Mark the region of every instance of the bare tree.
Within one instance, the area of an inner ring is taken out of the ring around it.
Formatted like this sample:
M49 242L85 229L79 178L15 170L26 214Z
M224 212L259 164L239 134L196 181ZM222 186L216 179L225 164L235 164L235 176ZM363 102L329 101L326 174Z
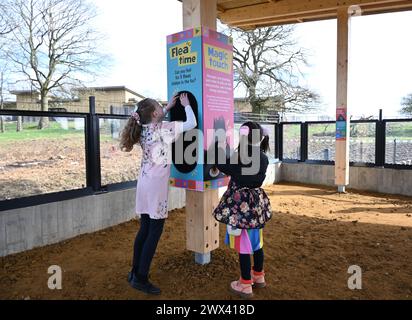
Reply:
M402 108L400 111L402 114L412 116L412 93L403 98L401 103L402 107Z
M2 110L4 106L4 97L3 93L4 81L4 74L2 70L0 70L0 110ZM5 127L3 117L4 116L0 116L0 133L4 133L5 131Z
M259 113L264 110L270 105L272 110L280 112L294 112L309 111L317 108L318 95L306 88L302 87L299 83L302 76L301 67L307 63L304 50L297 47L297 43L293 38L294 27L289 25L260 28L252 31L245 31L235 28L229 28L229 34L234 40L234 55L235 83L236 87L241 86L246 89L248 102L252 105L252 112Z
M15 25L9 24L9 22L7 18L6 20L6 15L7 7L5 3L0 3L0 37L4 36L12 32L15 27L13 26ZM1 41L0 43L0 49L1 47Z
M3 50L1 50L0 53L0 109L1 111L4 107L5 85L6 80L4 79L6 78L5 74L7 70L7 65L3 55ZM0 26L0 49L3 49L4 44L3 40L3 36L8 33L11 32L11 29L6 29L3 23L4 21L2 16L3 12L3 7L4 7L1 3L0 6L0 18L2 23ZM0 133L4 133L5 131L5 126L3 116L0 116Z
M10 71L8 67L9 67L4 59L1 59L1 55L0 57L0 110L4 109L5 100L6 94L6 88L7 88L10 81ZM22 120L22 116L17 116L17 118L16 131L19 132L23 130ZM4 121L3 116L0 116L0 133L5 133L6 129Z
M8 35L9 43L14 43L6 53L7 58L13 65L16 71L21 76L18 81L29 82L31 87L40 93L41 111L48 111L48 96L57 91L64 91L71 87L79 86L86 77L95 76L104 64L104 56L99 49L99 43L102 38L98 32L92 28L91 23L96 15L95 7L86 0L5 0L8 4L6 12L9 21L18 26ZM42 118L39 123L40 130L48 126L48 118Z

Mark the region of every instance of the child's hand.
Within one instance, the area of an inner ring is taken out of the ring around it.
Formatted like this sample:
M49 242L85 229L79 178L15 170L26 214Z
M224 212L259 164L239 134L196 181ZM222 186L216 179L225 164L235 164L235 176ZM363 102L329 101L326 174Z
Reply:
M190 105L190 104L187 93L182 93L180 96L180 101L182 105L182 106L186 107L186 106Z
M173 108L176 104L176 103L178 96L179 95L174 95L168 103L166 107L167 112L168 111Z

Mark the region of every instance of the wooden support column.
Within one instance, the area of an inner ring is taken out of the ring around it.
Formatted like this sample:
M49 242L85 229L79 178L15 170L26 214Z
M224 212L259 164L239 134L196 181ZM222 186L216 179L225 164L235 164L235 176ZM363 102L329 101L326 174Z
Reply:
M186 190L186 241L188 250L195 252L195 261L200 264L206 264L210 262L210 253L219 247L219 225L211 214L219 202L218 190L209 190L201 192ZM183 28L187 29L200 26L204 26L216 30L217 10L217 0L182 0L183 16Z
M217 24L217 0L182 0L183 18L183 29L188 29L193 27L204 26L216 30Z
M338 187L338 192L345 192L345 188L349 183L349 152L350 124L347 111L348 93L348 71L349 53L350 19L348 11L348 7L339 7L337 17L337 76L336 121L336 146L335 169L335 183Z

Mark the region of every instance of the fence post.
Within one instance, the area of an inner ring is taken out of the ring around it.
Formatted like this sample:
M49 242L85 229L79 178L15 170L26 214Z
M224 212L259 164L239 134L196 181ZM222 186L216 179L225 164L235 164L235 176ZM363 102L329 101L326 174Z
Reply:
M89 113L86 120L86 128L85 132L86 136L86 174L87 186L92 188L96 192L101 191L101 173L100 150L100 140L99 123L99 119L96 114L95 105L95 97L91 96L89 99Z
M360 141L360 161L363 162L363 141Z
M375 143L375 166L379 167L383 167L385 163L385 155L386 133L386 123L384 120L380 119L380 120L376 122Z
M323 153L324 151L324 159L325 161L329 161L329 149L324 149Z
M278 133L277 137L278 143L278 159L281 161L283 161L283 124L279 123L281 124L278 124Z
M393 164L396 164L396 160L397 146L397 139L394 139L393 155Z
M308 157L308 123L304 122L302 123L301 124L301 129L300 152L300 161L303 162L307 161Z

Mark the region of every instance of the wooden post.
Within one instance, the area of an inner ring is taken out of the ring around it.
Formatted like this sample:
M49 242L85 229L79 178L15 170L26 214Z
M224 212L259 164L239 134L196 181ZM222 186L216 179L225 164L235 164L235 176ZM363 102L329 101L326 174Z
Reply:
M218 190L209 190L202 192L186 190L186 233L187 249L191 251L195 252L195 262L201 264L206 264L210 262L210 252L219 247L219 226L212 215L213 209L217 206L219 199L218 194ZM204 26L216 30L217 10L217 0L182 0L183 16L183 28L186 29L199 26Z
M336 128L336 148L335 171L335 183L338 187L338 192L345 192L345 188L349 183L349 139L350 127L349 118L347 114L348 88L348 67L349 45L349 35L350 19L348 11L348 7L338 7L337 24L337 86L336 111L337 115Z
M188 29L193 27L204 26L216 30L217 24L217 0L182 0L183 18L183 28Z

